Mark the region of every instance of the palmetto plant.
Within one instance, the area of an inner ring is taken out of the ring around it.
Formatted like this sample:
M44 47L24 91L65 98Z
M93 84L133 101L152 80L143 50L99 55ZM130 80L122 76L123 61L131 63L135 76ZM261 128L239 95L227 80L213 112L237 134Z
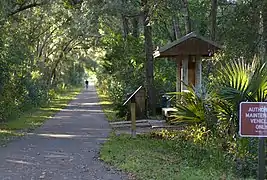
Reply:
M186 92L178 92L175 94L179 96L179 100L176 102L175 107L177 110L172 116L172 122L177 122L198 123L204 123L209 129L213 129L213 127L217 122L217 112L215 111L218 103L214 93L211 91L209 91L205 93L195 93L195 89L192 87L188 87L188 91Z
M236 132L238 123L238 111L239 103L243 101L258 102L265 101L267 93L267 71L266 64L259 61L255 60L250 64L241 60L239 61L235 61L225 64L221 64L221 68L218 70L215 82L215 86L205 93L195 93L194 87L188 87L189 92L175 93L180 95L180 100L176 104L177 111L172 115L174 123L183 121L197 123L204 123L209 129L214 130L214 125L218 123L224 127L228 134L232 134Z
M227 102L228 106L221 106L221 108L229 118L228 119L228 124L232 124L233 128L237 131L238 119L238 115L239 103L243 101L256 102L261 102L266 100L267 90L267 70L266 63L262 62L255 58L252 63L246 63L242 60L236 61L221 65L222 68L218 70L218 76L216 84L217 89L216 90L219 98Z
M241 101L260 102L265 101L267 92L267 70L266 63L263 63L256 59L250 64L246 63L242 60L232 62L222 65L222 68L218 72L219 75L217 80L218 80L217 84L218 90L218 94L221 98L233 103L233 104L237 104Z

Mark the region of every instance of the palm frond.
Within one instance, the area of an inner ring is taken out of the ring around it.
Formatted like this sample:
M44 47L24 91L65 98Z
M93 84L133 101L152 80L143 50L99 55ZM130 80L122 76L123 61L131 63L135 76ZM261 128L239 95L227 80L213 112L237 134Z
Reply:
M243 101L255 102L262 101L266 100L267 86L267 71L266 64L254 58L254 61L250 64L246 63L242 60L231 62L225 65L221 64L221 69L218 70L217 94L220 98L228 103L229 107L228 107L223 104L219 105L221 112L220 119L228 119L228 121L232 121L234 127L237 128L238 120L238 113L239 103Z
M192 87L188 87L188 92L177 93L181 96L180 101L178 101L175 107L177 110L177 112L173 113L172 118L172 122L183 122L200 123L204 123L211 122L212 116L209 112L210 111L211 111L213 106L211 104L212 102L210 96L207 94L203 95L202 93L195 93L194 88Z

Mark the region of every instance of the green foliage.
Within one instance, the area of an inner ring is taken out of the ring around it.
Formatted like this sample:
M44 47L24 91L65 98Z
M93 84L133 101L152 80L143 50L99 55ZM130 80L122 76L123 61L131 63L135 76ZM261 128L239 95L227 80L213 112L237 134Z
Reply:
M234 58L244 57L246 59L253 59L254 55L260 53L262 44L261 43L261 37L259 31L261 25L260 22L261 21L260 16L260 7L263 1L247 0L249 1L237 1L235 5L231 5L226 8L222 5L221 13L218 14L218 39L224 43L227 60Z
M199 92L195 92L193 88L189 88L189 92L175 93L175 95L179 95L179 101L176 102L176 107L178 111L173 113L173 122L189 122L197 125L194 126L190 126L184 130L177 132L164 131L153 135L164 139L180 139L204 146L208 146L212 145L219 147L237 162L237 166L238 172L244 176L256 174L256 167L252 164L256 164L257 158L257 153L255 149L257 142L255 139L249 138L240 138L237 136L238 132L238 127L239 121L238 117L239 107L239 103L243 101L256 102L260 102L265 101L267 93L267 69L265 64L258 59L254 59L251 63L246 63L244 60L232 61L225 64L223 63L217 71L213 84L211 87L212 90L205 93Z
M176 101L175 108L178 110L172 114L172 120L171 120L173 123L180 122L197 123L201 123L210 129L213 130L215 125L216 125L218 119L216 115L218 114L217 112L218 106L220 102L212 91L206 92L198 92L196 93L192 87L188 87L189 91L188 92L174 93L169 93L171 94L178 95L178 99L180 99Z
M100 155L102 159L123 170L133 173L136 177L136 179L148 180L149 179L161 180L170 179L231 179L237 179L234 174L234 167L232 162L222 152L215 148L211 148L204 147L200 148L196 145L187 141L181 140L168 140L156 139L146 136L138 136L137 138L133 139L126 135L121 135L119 136L111 136L107 143L105 143L101 151Z
M114 106L113 104L110 100L110 98L99 89L97 89L98 95L98 96L100 99L100 103L108 121L115 121L120 120L122 119L117 116L118 111L117 113L115 109L114 110Z
M245 178L252 177L256 176L257 166L257 150L255 147L257 146L258 140L251 138L238 138L235 142L227 136L221 137L218 136L219 133L213 132L202 125L190 125L192 126L187 126L181 130L164 130L151 132L150 135L152 138L168 140L185 142L185 144L192 144L196 147L196 151L203 149L209 149L209 151L215 150L223 154L228 160L232 159L231 163L232 165L233 171L237 176Z
M72 55L66 55L73 44L68 44L70 38L73 38L71 34L65 34L60 27L60 23L64 23L66 18L62 15L59 24L54 27L51 25L58 21L56 14L63 10L57 9L59 4L56 3L49 9L54 11L50 14L56 18L49 18L46 7L30 9L27 14L16 14L13 18L1 19L2 26L0 28L0 65L0 121L6 121L12 116L31 108L37 107L50 101L63 85L67 84L69 87L73 85L79 85L83 79L84 73L84 67L82 62L75 61ZM21 5L26 5L29 1L18 1ZM59 38L62 32L61 40L54 38L57 34ZM10 11L14 7L10 5ZM3 14L9 12L2 12Z
M97 71L97 75L98 83L99 88L106 92L111 99L114 104L115 110L118 110L118 115L122 117L127 115L126 106L122 106L123 102L126 98L127 94L132 93L135 89L141 85L145 86L144 63L145 59L144 58L143 45L141 37L138 39L129 35L127 39L123 39L122 34L117 34L110 32L110 35L102 39L102 48L106 49L106 53L103 59L99 64L100 66ZM159 97L160 93L164 92L173 91L175 88L175 63L169 61L159 60L155 62L155 75L154 80L155 88L157 95L158 104L160 99Z
M177 102L176 107L178 111L173 116L175 121L185 121L203 123L211 130L217 130L214 126L222 125L233 133L238 131L232 129L238 127L238 115L239 103L243 101L258 102L265 101L267 93L267 69L265 64L256 59L250 64L243 61L233 61L226 64L222 64L216 74L217 74L214 85L211 90L204 93L202 92L195 92L193 88L189 88L189 92L178 93L181 99ZM224 126L225 122L229 125L228 127Z
M220 84L219 89L219 95L224 99L232 103L236 102L235 103L239 104L239 102L243 101L260 102L266 100L267 91L266 93L267 85L267 71L266 64L262 63L258 60L254 60L251 64L246 63L243 61L232 62L222 65L222 69L219 71L219 75L218 84Z
M204 126L202 125L191 125L185 127L181 130L170 130L164 129L160 131L155 131L150 134L153 138L161 139L172 140L187 141L194 144L206 147L211 146L209 147L213 147L216 142L217 139L213 137L213 135L211 131ZM219 149L219 146L216 147Z
M67 89L59 93L52 92L54 93L54 97L49 103L41 105L43 106L41 107L35 107L31 109L25 109L24 112L20 113L19 116L13 116L9 121L5 122L1 122L0 127L1 125L0 134L0 145L6 144L8 141L17 136L22 136L26 132L28 132L43 124L47 119L51 117L66 106L69 102L71 100L80 93L81 89L82 88L70 88L72 89Z
M84 18L84 16L78 16L79 12L74 9L68 10L61 7L65 6L59 1L55 1L51 5L49 1L38 2L26 1L4 1L0 3L4 8L0 10L1 17L0 36L0 104L0 121L7 121L13 115L18 114L28 109L37 107L50 101L54 98L56 94L62 90L62 88L80 85L83 81L85 70L84 62L79 60L82 55L82 50L76 51L77 45L83 45L84 41L81 41L81 36L76 33L86 30L87 26L75 26L80 19ZM84 33L83 39L89 34ZM23 7L30 7L25 9Z
M141 41L133 37L129 36L127 40L124 41L122 36L117 34L112 34L108 37L104 38L102 43L104 48L108 48L104 59L100 63L101 67L99 68L97 73L98 79L98 85L101 89L106 91L114 104L115 109L119 110L120 116L126 116L126 107L122 106L127 94L132 92L138 87L143 84L144 80L143 73L143 63L144 61L142 51L142 46Z
M227 124L231 124L237 133L238 121L239 103L243 101L258 102L265 101L267 93L266 88L267 90L267 71L266 64L256 59L251 63L246 63L243 61L234 61L227 64L222 65L222 67L219 71L216 85L217 85L216 91L219 97L227 102L229 106L221 106L221 108L225 114L228 118L229 123Z
M155 59L154 66L154 87L156 92L157 104L161 98L160 95L162 95L162 93L170 92L174 92L175 91L176 73L176 63L172 61L165 59Z

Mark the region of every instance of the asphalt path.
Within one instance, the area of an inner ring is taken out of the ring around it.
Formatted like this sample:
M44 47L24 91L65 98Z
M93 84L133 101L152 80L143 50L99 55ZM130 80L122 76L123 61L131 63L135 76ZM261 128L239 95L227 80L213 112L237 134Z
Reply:
M90 85L88 90L85 90L64 109L51 118L42 126L24 137L9 143L6 147L0 148L0 180L38 180L40 179L49 180L123 180L128 178L124 173L115 170L102 162L98 157L100 149L102 143L106 141L110 131L110 127L100 106L94 86Z

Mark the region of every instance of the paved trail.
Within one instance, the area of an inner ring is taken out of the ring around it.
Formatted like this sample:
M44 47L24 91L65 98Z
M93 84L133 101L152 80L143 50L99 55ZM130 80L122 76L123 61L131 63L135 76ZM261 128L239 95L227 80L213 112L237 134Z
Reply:
M6 147L0 149L0 180L37 180L41 179L48 180L119 180L127 179L125 175L110 168L102 163L98 158L98 153L101 145L106 139L109 133L110 129L109 125L98 103L97 95L93 86L90 86L89 89L78 95L76 100L72 101L68 106L49 120L40 128L19 140L12 142Z

